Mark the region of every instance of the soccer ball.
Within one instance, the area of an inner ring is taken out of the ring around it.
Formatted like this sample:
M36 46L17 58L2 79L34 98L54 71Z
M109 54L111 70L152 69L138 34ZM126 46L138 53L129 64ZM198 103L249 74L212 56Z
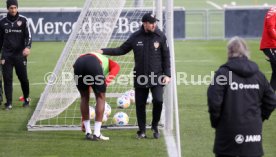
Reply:
M131 90L127 91L124 95L128 97L132 103L135 103L135 91L134 90Z
M126 96L122 95L124 96L122 96L118 98L117 99L117 107L122 108L124 109L129 107L130 105L130 99Z
M90 118L91 120L95 120L96 116L95 112L95 108L91 106L89 106L89 110ZM106 122L108 119L108 115L105 113L104 112L102 121L103 123ZM110 112L111 114L111 111Z
M147 103L152 103L153 98L151 93L150 92L147 99Z
M106 101L105 104L105 109L104 113L108 118L110 116L112 109L111 111L111 107Z
M105 109L104 114L108 115L106 116L109 117L110 115L112 110L110 105L106 102L105 103ZM97 104L93 105L96 106L96 105Z
M91 106L89 106L89 111L90 119L93 120L95 119L95 108Z
M105 114L103 114L103 116L102 123L106 122L108 120L108 116Z
M127 125L129 121L129 117L126 113L122 112L119 112L115 114L113 118L113 123L120 126Z

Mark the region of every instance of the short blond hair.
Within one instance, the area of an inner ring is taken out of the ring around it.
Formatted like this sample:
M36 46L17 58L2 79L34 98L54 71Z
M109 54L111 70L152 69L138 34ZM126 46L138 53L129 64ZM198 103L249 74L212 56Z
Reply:
M248 58L250 57L250 53L248 49L248 47L244 39L241 38L237 36L236 36L232 38L231 38L228 43L227 45L228 53L228 58L239 57L244 57Z

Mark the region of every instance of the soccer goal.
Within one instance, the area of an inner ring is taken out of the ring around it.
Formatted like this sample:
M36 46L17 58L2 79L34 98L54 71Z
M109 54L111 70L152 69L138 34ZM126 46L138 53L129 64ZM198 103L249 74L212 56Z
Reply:
M80 96L77 90L73 76L73 64L80 54L97 50L101 48L118 46L129 37L129 35L139 29L141 25L141 19L144 14L148 12L155 12L159 21L158 26L166 32L171 53L172 71L172 82L165 88L164 99L164 111L162 114L162 119L160 125L163 131L168 147L172 147L167 152L173 156L181 156L180 145L177 95L174 58L173 31L173 1L167 0L165 8L160 0L86 0L75 26L64 48L53 72L49 77L48 83L45 88L42 94L35 110L27 126L29 131L69 130L80 130L81 123L80 104ZM117 61L121 68L120 72L112 84L107 89L107 98L106 102L111 106L111 114L103 124L103 128L110 129L138 129L136 118L135 103L130 104L129 108L121 109L117 107L117 98L123 95L125 92L133 89L133 85L132 74L134 57L132 51L126 55L117 57L113 57L110 59ZM112 116L119 112L125 112L129 117L128 125L113 125ZM149 100L147 107L147 123L149 128L151 121L151 110L152 106ZM90 106L95 106L95 101L93 98L93 94L91 94ZM121 78L126 79L123 84ZM91 123L93 125L93 118ZM119 85L117 82L121 82Z

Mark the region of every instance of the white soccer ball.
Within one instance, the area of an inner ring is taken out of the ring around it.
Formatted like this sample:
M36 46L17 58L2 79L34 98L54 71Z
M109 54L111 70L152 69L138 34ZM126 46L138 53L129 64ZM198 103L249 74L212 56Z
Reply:
M125 95L129 98L132 103L135 103L135 91L134 90L130 90L128 91L123 95Z
M95 108L91 106L89 106L89 110L90 118L91 120L95 120L96 117ZM108 120L108 116L110 115L108 115L105 113L104 112L102 122L106 122ZM111 115L111 110L110 113Z
M108 120L108 116L105 114L103 114L103 116L102 123L106 122Z
M147 99L147 103L152 103L153 98L151 93L150 92Z
M130 105L130 99L126 96L122 95L124 96L122 96L118 98L117 99L117 107L122 108L124 109L129 107Z
M116 125L121 125L119 126L127 125L129 121L129 117L126 113L122 112L119 112L115 114L113 118L113 123Z
M107 115L108 118L111 114L111 110L112 111L111 107L106 101L105 104L105 109L104 114Z
M106 116L109 117L110 115L112 110L110 105L106 102L105 103L105 107L104 114L108 115ZM94 106L96 107L96 103Z
M91 106L89 106L89 111L90 119L93 120L95 119L95 108Z

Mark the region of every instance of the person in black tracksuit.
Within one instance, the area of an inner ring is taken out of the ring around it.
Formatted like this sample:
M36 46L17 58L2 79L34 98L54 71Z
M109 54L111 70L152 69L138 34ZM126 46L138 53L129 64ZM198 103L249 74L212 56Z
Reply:
M31 35L30 31L26 17L19 15L17 10L18 4L16 0L7 0L7 6L8 12L7 17L3 18L0 22L0 49L2 49L2 56L1 61L3 69L4 87L7 102L5 105L6 109L12 109L12 93L13 71L13 67L15 67L16 73L18 77L21 84L22 92L23 90L24 100L23 107L29 107L29 83L27 75L27 56L29 55L31 46Z
M146 114L145 107L147 98L150 90L151 90L153 98L153 107L152 116L153 114L152 125L153 135L156 139L160 137L158 130L158 122L159 124L162 109L163 99L163 86L169 83L171 75L170 64L170 54L165 35L156 27L156 23L157 19L150 13L146 13L142 19L143 24L141 28L130 36L127 41L123 43L120 47L116 48L105 48L99 51L106 55L123 55L133 50L134 54L135 63L134 70L134 85L135 89L136 111L137 118L139 129L137 133L137 138L146 138L146 126ZM156 77L152 76L156 74Z
M208 89L208 102L211 124L212 127L216 129L215 136L214 152L217 157L259 157L263 155L262 140L262 125L264 120L268 119L271 113L276 108L276 96L274 91L265 77L259 70L257 64L248 59L248 50L244 40L238 37L234 37L228 44L228 54L229 58L227 62L218 69L211 84ZM228 80L223 82L222 80Z

